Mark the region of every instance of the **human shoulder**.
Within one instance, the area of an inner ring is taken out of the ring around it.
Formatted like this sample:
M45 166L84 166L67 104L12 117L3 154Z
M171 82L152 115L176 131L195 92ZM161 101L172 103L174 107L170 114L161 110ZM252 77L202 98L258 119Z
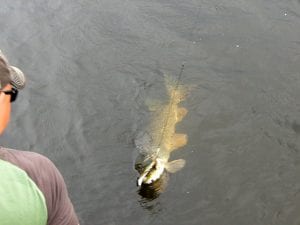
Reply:
M11 163L19 167L29 174L30 176L30 173L36 170L41 172L41 170L52 170L56 170L56 168L54 164L50 159L43 155L35 152L19 150L7 148L0 148L0 158Z

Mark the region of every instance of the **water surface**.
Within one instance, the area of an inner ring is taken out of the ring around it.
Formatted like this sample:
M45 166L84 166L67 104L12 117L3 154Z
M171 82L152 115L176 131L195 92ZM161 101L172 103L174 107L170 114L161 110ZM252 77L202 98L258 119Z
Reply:
M64 176L69 189L70 195L82 224L131 225L206 224L213 225L236 224L242 225L289 224L299 224L300 194L300 102L300 4L299 0L232 1L198 0L181 1L157 0L101 0L97 1L69 0L35 1L3 0L0 9L0 25L1 31L0 48L6 53L12 64L19 66L28 75L28 85L14 105L10 126L1 138L1 145L39 152L53 160ZM149 113L144 103L147 98L166 98L162 74L179 75L182 63L185 67L181 80L183 84L192 84L196 86L182 105L190 112L177 127L178 132L185 133L189 136L188 145L171 155L174 159L183 158L187 161L186 168L171 176L166 192L153 201L147 202L138 195L135 182L137 175L133 167L134 137L149 123Z

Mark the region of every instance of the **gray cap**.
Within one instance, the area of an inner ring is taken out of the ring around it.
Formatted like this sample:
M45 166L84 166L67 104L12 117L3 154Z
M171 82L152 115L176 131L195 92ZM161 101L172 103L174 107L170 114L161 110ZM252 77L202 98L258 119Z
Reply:
M26 80L24 74L19 68L12 66L10 66L7 59L1 51L0 49L0 90L4 88L6 85L10 83L14 88L19 89L23 89L25 85Z

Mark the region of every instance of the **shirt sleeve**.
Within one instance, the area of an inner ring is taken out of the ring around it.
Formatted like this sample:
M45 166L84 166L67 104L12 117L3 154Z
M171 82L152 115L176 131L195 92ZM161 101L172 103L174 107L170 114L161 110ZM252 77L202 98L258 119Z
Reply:
M28 175L37 185L45 196L48 214L47 225L78 225L79 222L68 194L67 188L63 178L61 174L54 164L47 158L37 153L24 151L13 150L9 149L6 155L6 160L9 161L25 171Z

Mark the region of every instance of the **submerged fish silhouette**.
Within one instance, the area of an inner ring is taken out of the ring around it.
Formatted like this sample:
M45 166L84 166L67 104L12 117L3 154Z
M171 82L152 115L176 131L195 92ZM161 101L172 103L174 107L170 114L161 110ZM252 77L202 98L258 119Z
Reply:
M187 135L176 133L175 129L178 122L180 122L187 113L187 109L178 106L179 103L184 100L188 90L183 85L179 85L169 77L165 77L165 85L168 92L169 100L167 104L163 105L154 105L148 104L150 110L153 111L153 119L146 131L138 136L135 141L135 144L139 152L139 154L135 162L135 169L140 173L137 181L137 185L140 186L143 184L148 185L153 183L161 178L164 171L174 173L184 167L185 163L185 159L179 159L169 162L170 153L174 150L186 145L187 141Z

